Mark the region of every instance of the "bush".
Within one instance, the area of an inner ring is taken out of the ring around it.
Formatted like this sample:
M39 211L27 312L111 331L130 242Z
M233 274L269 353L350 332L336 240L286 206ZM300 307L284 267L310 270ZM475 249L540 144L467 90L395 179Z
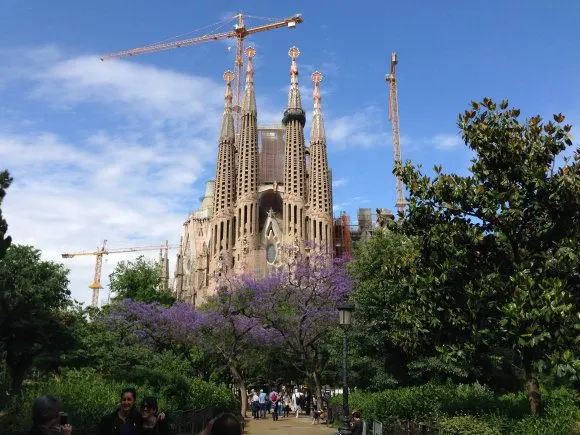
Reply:
M544 412L541 417L531 417L527 396L523 393L513 393L497 396L488 388L477 383L469 385L448 385L426 384L421 386L402 388L373 393L353 392L350 397L351 410L361 410L366 421L373 419L383 422L385 431L392 431L398 421L403 420L425 423L447 434L478 434L550 435L569 434L574 426L575 422L580 421L580 395L574 391L563 389L544 392L542 396ZM331 403L341 403L343 397L337 396L331 399Z
M439 430L442 434L465 435L501 435L504 433L501 429L500 423L498 424L494 424L470 415L451 416L442 416L438 420L437 425Z
M129 385L110 380L104 379L94 372L87 370L69 371L64 377L26 385L21 397L15 398L7 415L0 418L0 427L8 431L20 431L30 426L31 422L30 416L33 402L41 395L50 394L60 398L72 424L79 428L94 428L103 416L114 411L119 402L121 390L128 386L134 386L137 390L137 403L146 396L150 395L158 397L159 409L171 415L182 409L216 407L226 411L234 411L238 409L238 404L233 394L226 389L196 378L188 379L182 379L178 382L167 384L163 389L154 388L150 385Z

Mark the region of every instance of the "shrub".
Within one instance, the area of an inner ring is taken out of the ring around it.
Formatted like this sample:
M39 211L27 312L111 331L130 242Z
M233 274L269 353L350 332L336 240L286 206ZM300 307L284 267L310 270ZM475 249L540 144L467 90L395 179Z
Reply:
M216 407L226 411L235 411L238 407L235 397L226 389L196 378L188 379L182 379L177 383L168 383L164 388L158 389L148 385L129 385L103 378L94 372L87 370L69 371L63 378L57 378L42 382L28 384L24 390L21 397L15 398L8 414L0 419L0 426L8 430L16 431L23 430L31 424L30 415L33 403L39 396L50 394L60 398L72 424L78 428L90 428L95 427L103 416L114 411L119 402L121 390L125 387L132 386L137 389L137 403L145 396L152 395L158 397L159 409L167 412L170 416L182 409Z
M500 425L491 423L471 415L460 415L451 417L445 416L441 416L436 423L441 434L464 435L501 435L505 432L502 432Z
M580 420L580 395L574 391L562 389L543 392L544 414L540 417L531 417L526 393L513 393L497 396L488 388L477 383L469 385L448 385L426 384L421 386L401 388L374 393L353 392L350 399L351 409L362 411L364 418L368 420L374 419L383 422L385 431L392 431L398 420L407 420L424 423L441 430L441 433L458 434L511 434L518 435L569 434L574 426L575 422ZM343 397L337 396L330 401L334 403L341 403Z

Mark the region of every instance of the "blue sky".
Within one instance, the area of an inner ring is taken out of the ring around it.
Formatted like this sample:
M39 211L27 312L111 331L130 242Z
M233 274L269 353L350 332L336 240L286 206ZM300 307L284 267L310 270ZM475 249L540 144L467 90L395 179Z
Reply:
M59 259L61 252L95 247L105 237L111 247L177 242L187 213L197 208L205 180L212 178L217 150L216 138L223 101L223 71L233 68L234 41L220 41L112 62L99 62L98 55L156 42L219 22L239 11L259 17L283 18L300 11L305 21L293 30L279 29L255 35L247 40L257 49L255 78L260 124L280 121L289 83L288 48L295 44L302 52L298 60L303 102L308 113L312 111L312 87L309 76L315 69L323 72L323 109L327 129L329 160L333 171L335 208L356 217L357 207L394 207L393 155L387 114L388 87L384 80L392 50L399 52L398 79L403 158L430 168L439 162L448 172L466 172L470 156L457 134L456 119L472 99L506 97L526 115L564 112L572 123L580 120L580 33L578 29L579 1L516 0L483 2L447 1L288 2L268 1L237 2L151 1L3 0L0 6L0 166L10 169L15 180L5 202L5 213L15 240L42 248L46 258ZM71 270L71 288L76 299L88 301L94 258L79 258L66 261ZM135 255L110 255L103 271L104 282L116 262ZM251 19L247 26L262 24L263 20Z

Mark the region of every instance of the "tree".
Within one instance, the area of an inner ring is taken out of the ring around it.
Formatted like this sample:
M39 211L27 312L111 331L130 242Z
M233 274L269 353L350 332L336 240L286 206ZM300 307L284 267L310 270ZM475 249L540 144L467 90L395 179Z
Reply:
M6 220L2 216L2 212L0 208L0 260L3 258L7 250L10 246L12 240L10 236L6 236L8 226ZM6 189L11 185L12 179L7 171L0 171L0 207L1 205L6 193Z
M11 392L18 393L25 375L37 357L66 350L75 345L67 326L64 310L70 303L68 285L68 271L63 265L48 261L41 261L40 251L30 246L12 245L7 251L5 256L0 262L0 346L6 355L6 361L11 377Z
M259 352L258 348L280 340L276 331L266 331L257 320L240 314L246 308L242 305L247 301L242 291L238 292L238 288L246 288L246 285L235 288L221 287L214 296L210 297L202 312L184 303L177 303L167 308L157 303L146 303L126 300L113 309L113 318L120 319L145 342L152 343L163 343L168 347L178 346L187 349L197 348L207 354L217 354L224 362L241 394L241 413L245 415L247 403L247 394L245 372L248 364L252 363L251 354Z
M118 263L113 271L109 276L110 282L109 286L111 292L115 294L115 299L118 300L129 298L144 302L158 302L164 305L170 305L176 301L170 292L161 290L162 279L160 266L156 261L148 260L143 256L139 256L135 261L122 261Z
M508 101L503 101L499 107L491 100L486 98L458 117L463 140L475 154L468 176L442 173L441 167L435 167L436 175L432 180L411 164L394 168L409 190L409 206L400 230L404 235L420 238L419 255L413 266L413 275L407 273L405 278L423 290L418 296L415 308L432 312L438 323L453 321L453 333L462 332L447 339L448 346L439 350L451 358L499 344L515 349L526 377L526 386L533 414L540 411L541 401L537 370L547 364L557 364L565 370L573 370L578 358L580 266L580 150L576 149L573 158L558 165L558 159L572 143L570 137L571 126L563 124L564 115L554 115L554 121L544 123L538 115L520 123L518 109L508 108Z
M279 332L284 341L284 345L289 351L289 357L296 369L312 379L316 387L316 395L318 403L322 403L322 374L329 360L327 344L330 332L338 326L338 305L348 300L352 287L352 282L346 270L344 259L333 259L313 247L308 255L300 253L292 247L283 247L284 255L287 259L279 270L273 272L267 277L254 283L247 298L251 301L245 314L260 320L261 324L268 328Z

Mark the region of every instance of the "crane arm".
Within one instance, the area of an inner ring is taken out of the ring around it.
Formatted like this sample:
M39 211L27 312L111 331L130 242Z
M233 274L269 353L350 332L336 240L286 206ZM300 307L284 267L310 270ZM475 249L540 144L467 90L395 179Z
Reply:
M145 46L106 55L101 57L102 61L111 59L167 50L209 41L231 38L242 38L248 35L268 30L288 26L294 28L295 24L303 22L302 16L298 14L278 22L268 24L254 27L247 29L243 26L232 31L205 35L198 37L192 38L166 43L162 43Z
M145 246L139 247L123 248L105 249L97 251L85 251L70 253L63 253L62 256L64 258L71 258L79 256L86 256L105 255L115 253L122 253L131 252L146 251L162 249L176 249L180 246L176 244L171 245L163 245Z

